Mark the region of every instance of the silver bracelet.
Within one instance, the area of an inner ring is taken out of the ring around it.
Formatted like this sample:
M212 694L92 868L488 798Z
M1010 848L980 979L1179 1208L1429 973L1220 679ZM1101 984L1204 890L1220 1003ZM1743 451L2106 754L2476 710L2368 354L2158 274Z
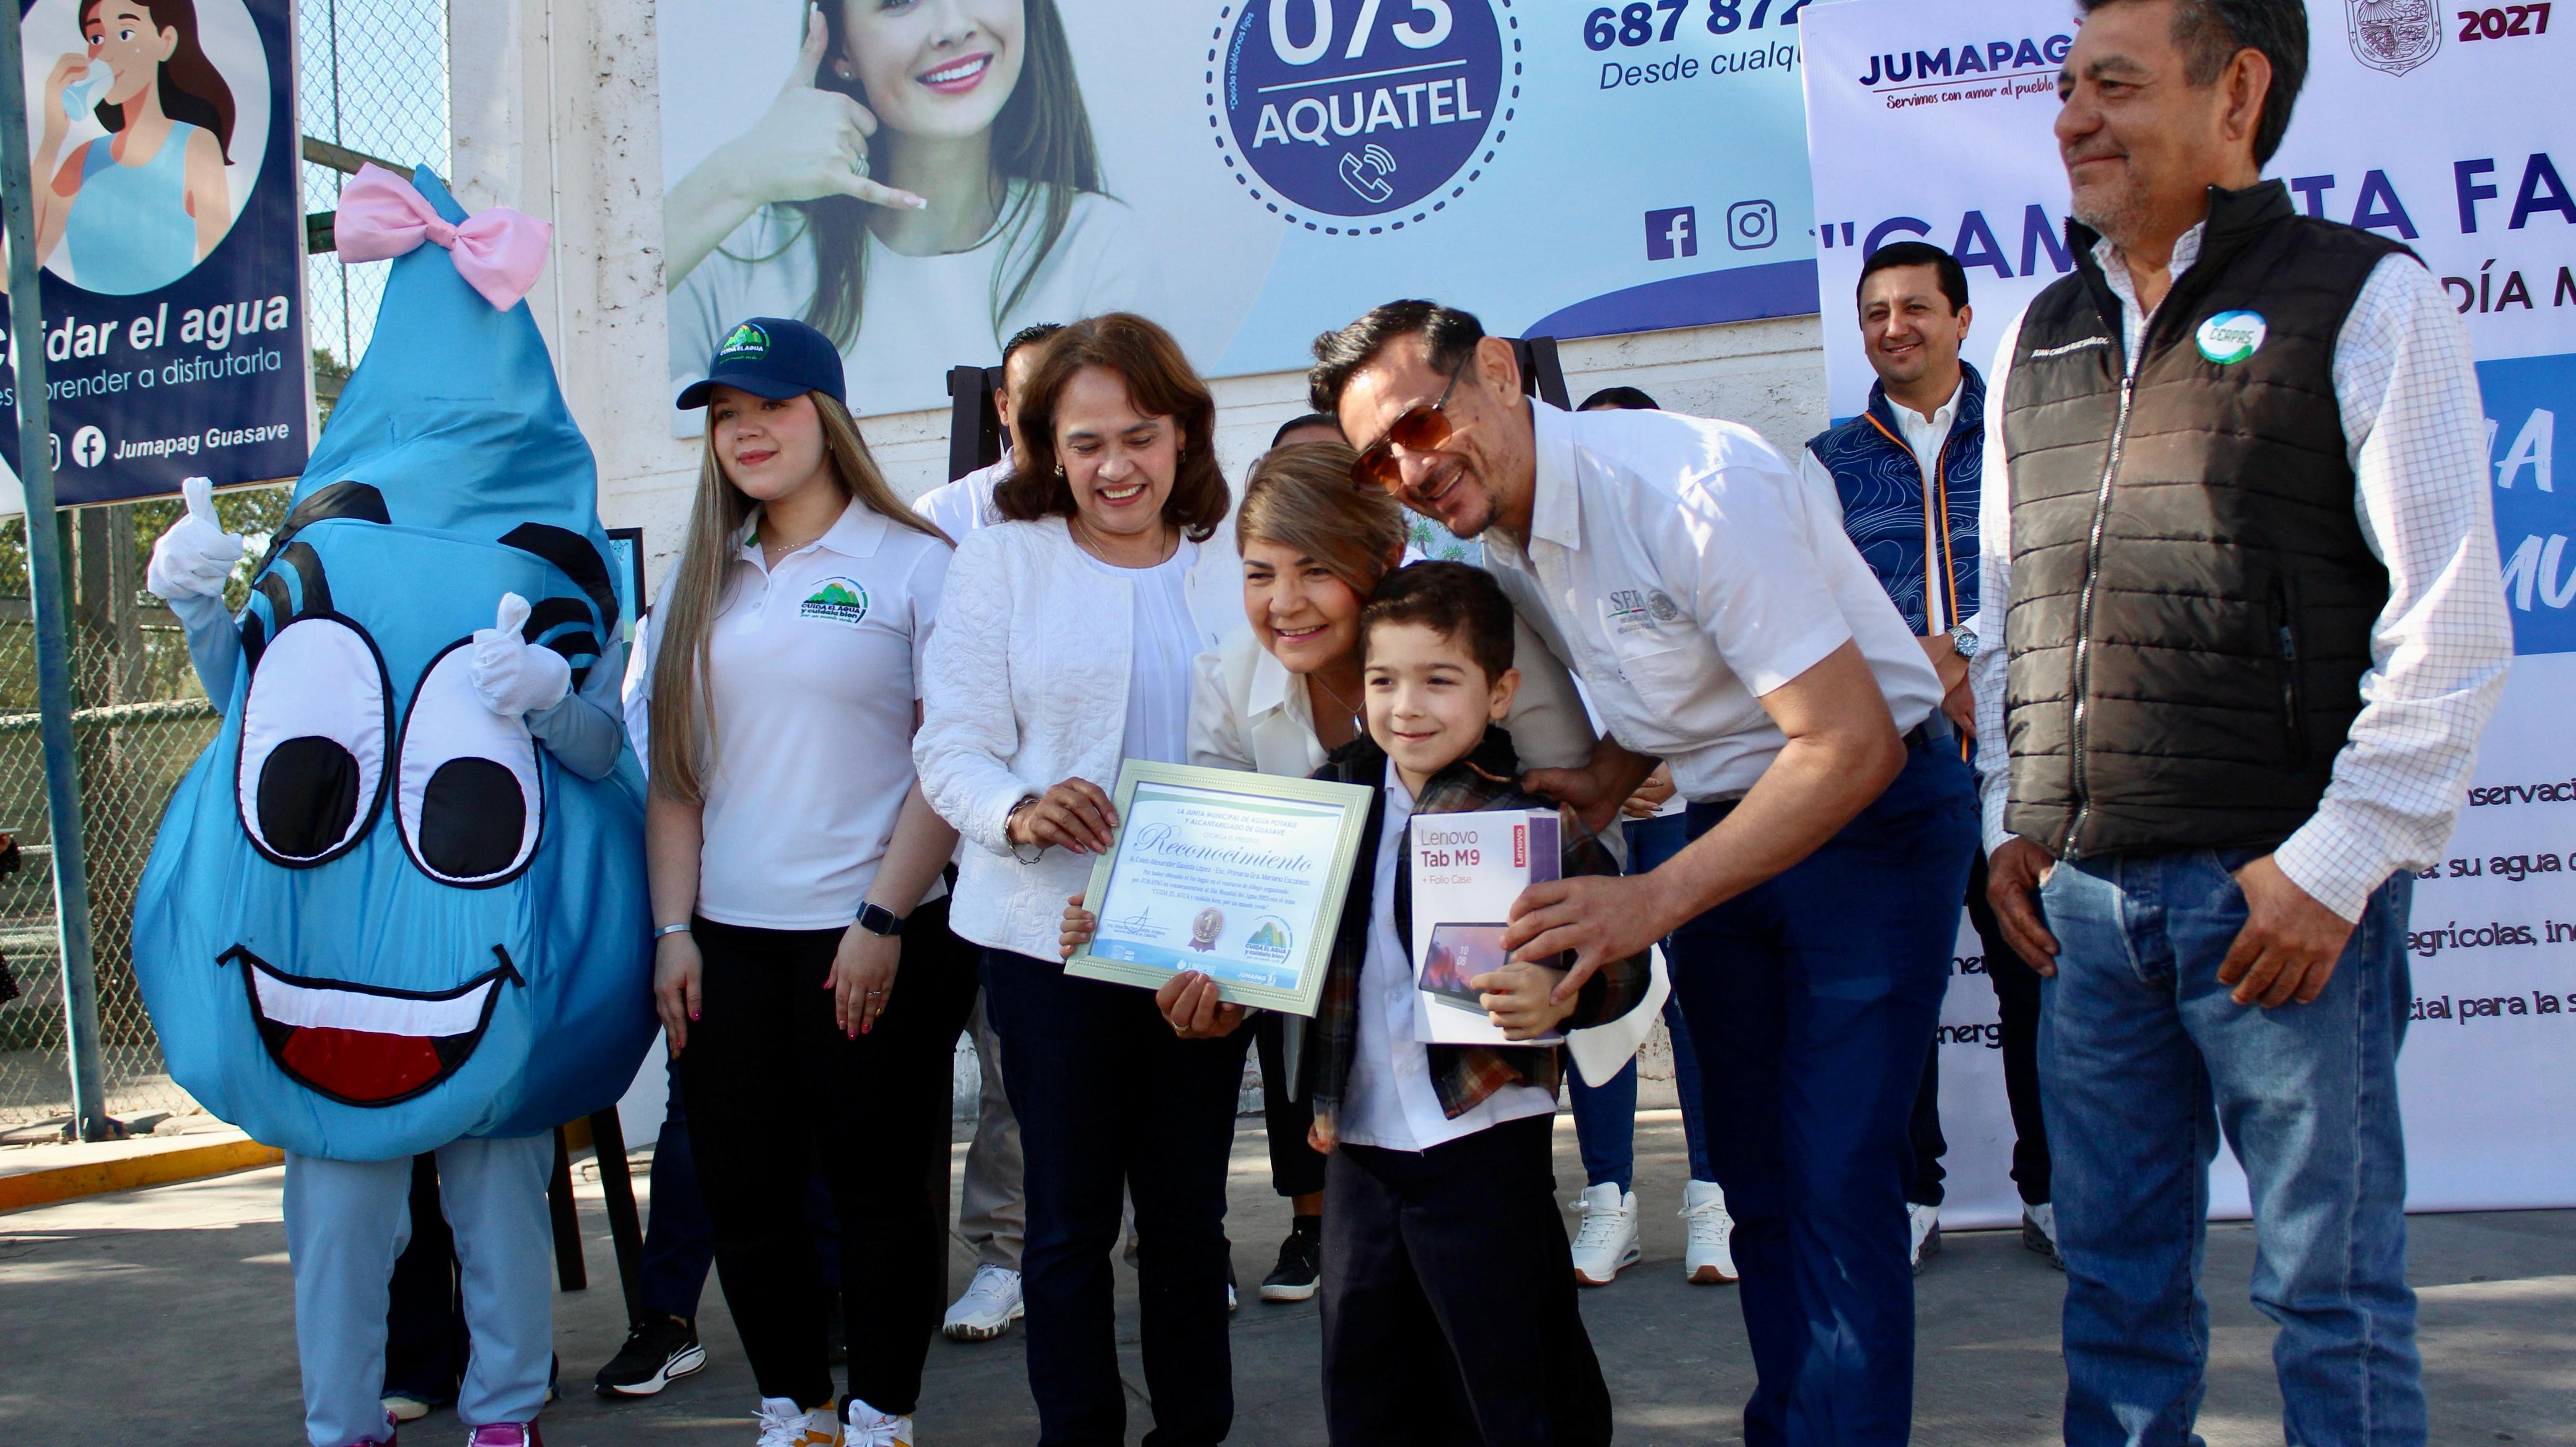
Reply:
M656 942L660 939L669 935L687 933L692 929L690 924L684 922L658 927L653 934L653 938Z
M1010 830L1012 823L1022 811L1032 807L1041 801L1038 795L1026 795L1006 813L1004 824L1005 844L1014 859L1023 864L1036 864L1043 856L1045 845L1034 843L1024 846L1010 839ZM1031 849L1032 853L1024 855L1020 852L1023 847Z

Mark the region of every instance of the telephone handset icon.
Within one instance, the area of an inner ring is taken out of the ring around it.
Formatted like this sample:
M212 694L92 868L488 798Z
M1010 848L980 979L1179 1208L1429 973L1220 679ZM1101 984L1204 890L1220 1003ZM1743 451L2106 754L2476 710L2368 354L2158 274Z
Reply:
M1385 178L1397 170L1395 158L1382 146L1371 144L1360 151L1344 153L1340 161L1340 176L1354 192L1373 204L1385 205L1395 192Z

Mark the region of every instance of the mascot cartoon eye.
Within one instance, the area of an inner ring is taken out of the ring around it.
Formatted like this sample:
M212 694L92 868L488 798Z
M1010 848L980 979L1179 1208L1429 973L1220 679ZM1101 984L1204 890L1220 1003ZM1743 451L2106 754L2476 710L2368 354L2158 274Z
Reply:
M309 614L289 622L267 644L253 669L243 709L236 793L244 830L264 856L290 868L310 867L337 857L358 843L375 816L382 792L388 738L392 732L389 687L380 657L368 636L335 615Z
M505 883L523 870L537 847L542 827L542 791L534 742L522 719L495 714L484 702L471 681L472 639L451 645L433 660L417 689L401 735L396 796L400 832L411 858L426 875L448 884L476 889Z

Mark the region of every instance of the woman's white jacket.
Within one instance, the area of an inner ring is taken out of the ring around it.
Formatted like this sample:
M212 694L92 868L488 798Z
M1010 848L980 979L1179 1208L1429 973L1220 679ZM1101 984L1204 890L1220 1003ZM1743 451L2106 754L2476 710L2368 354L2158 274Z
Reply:
M965 536L947 573L937 627L925 656L924 721L914 740L914 757L926 798L963 838L950 925L967 941L1047 960L1056 959L1064 901L1086 887L1093 857L1048 847L1033 865L1014 857L1003 829L1012 806L1072 776L1113 792L1119 770L1132 651L1132 583L1091 563L1058 517L979 528ZM1244 627L1240 570L1229 523L1201 545L1188 574L1187 597L1202 650Z

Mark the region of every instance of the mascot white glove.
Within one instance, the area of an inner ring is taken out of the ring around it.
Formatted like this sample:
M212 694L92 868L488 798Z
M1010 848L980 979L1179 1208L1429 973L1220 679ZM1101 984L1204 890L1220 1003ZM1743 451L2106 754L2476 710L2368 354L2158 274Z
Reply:
M570 688L570 664L553 649L528 644L521 633L531 611L528 601L515 593L505 593L500 601L495 626L473 634L469 677L482 701L496 714L514 718L552 707L566 696Z
M223 531L213 505L211 480L200 476L182 482L187 513L155 542L147 570L147 588L156 596L174 605L184 599L220 598L228 578L245 553L243 538Z

